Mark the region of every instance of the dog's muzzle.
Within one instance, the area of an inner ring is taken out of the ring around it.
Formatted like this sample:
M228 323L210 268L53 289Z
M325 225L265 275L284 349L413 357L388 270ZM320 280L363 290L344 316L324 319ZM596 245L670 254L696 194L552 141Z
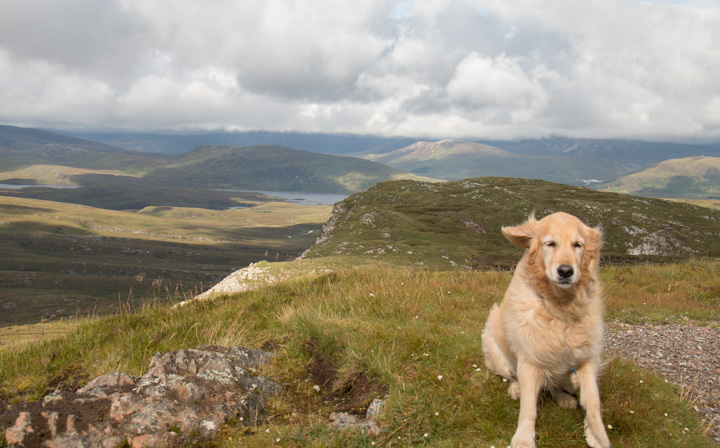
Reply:
M561 280L569 281L570 280L574 273L574 269L572 266L565 264L558 266L557 271L558 275Z

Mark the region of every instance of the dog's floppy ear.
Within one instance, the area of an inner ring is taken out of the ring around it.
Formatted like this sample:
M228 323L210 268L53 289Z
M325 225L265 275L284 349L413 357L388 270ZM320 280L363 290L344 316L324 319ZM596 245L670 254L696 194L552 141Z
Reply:
M599 226L594 228L586 228L586 253L594 257L595 258L599 258L599 252L603 245L603 229Z
M600 250L603 244L603 234L602 229L599 225L598 227L585 229L586 247L585 252L583 256L582 267L583 272L589 275L589 279L597 280L597 271L600 260Z
M528 220L522 224L514 227L502 227L501 231L506 238L514 245L523 248L529 248L533 237L535 236L538 222L535 218L534 214L531 214L528 218Z
M588 232L589 244L593 249L598 250L602 247L603 243L603 230L601 226L598 226L594 228L588 228Z

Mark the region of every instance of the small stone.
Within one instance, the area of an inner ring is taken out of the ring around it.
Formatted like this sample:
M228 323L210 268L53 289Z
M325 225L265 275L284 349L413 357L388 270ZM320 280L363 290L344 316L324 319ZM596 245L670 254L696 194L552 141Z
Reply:
M385 400L376 398L372 402L368 408L366 412L366 419L370 420L375 418L379 415L383 408L385 404Z

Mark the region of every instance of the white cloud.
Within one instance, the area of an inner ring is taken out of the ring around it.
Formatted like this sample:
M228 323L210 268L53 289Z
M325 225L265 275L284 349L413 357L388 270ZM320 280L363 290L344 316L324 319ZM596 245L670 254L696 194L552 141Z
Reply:
M497 109L508 112L514 121L526 121L539 112L547 103L549 94L541 84L536 76L527 74L521 65L521 58L508 58L504 53L494 58L481 56L474 52L469 55L458 65L454 76L447 87L449 97L455 104L466 104L471 107ZM536 71L542 71L541 67Z
M562 134L577 136L720 140L717 99L720 95L720 4L711 1L569 0L412 0L351 2L347 0L156 0L151 2L140 0L7 0L0 7L0 122L33 126L144 129L255 129L402 134L432 138L461 137L510 138Z

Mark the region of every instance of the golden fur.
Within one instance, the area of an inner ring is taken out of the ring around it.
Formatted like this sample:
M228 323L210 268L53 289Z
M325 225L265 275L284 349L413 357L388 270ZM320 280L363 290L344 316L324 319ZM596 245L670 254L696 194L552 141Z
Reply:
M581 388L580 403L586 412L585 435L589 447L611 447L601 418L599 392L597 383L603 335L602 321L604 302L597 274L602 237L600 230L587 227L577 217L564 213L555 213L537 221L533 215L524 223L515 227L502 227L502 234L513 244L527 249L519 263L502 302L493 306L483 332L483 350L487 367L510 382L509 394L515 399L520 399L520 411L517 430L512 440L512 448L535 447L535 426L538 396L544 390L550 392L559 405L575 409L578 402L574 395L576 390Z

